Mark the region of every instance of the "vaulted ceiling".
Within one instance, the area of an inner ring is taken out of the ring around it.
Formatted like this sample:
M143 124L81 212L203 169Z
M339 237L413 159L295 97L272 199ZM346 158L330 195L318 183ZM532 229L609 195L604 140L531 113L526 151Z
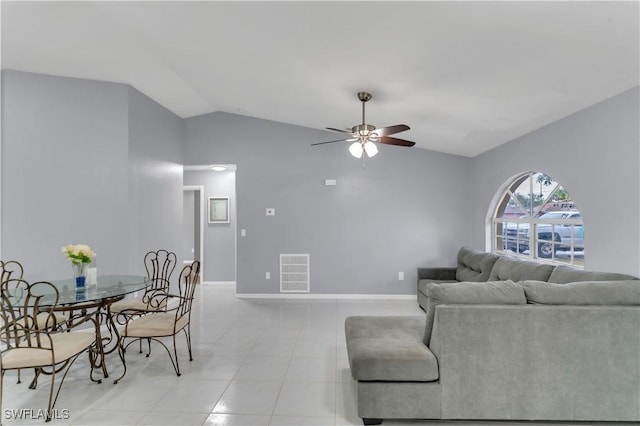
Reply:
M380 127L403 122L412 128L396 136L416 141L418 147L467 156L476 155L640 84L639 2L614 2L526 2L444 1L404 2L387 1L323 2L168 1L152 2L2 2L1 68L129 84L183 118L220 110L319 129L327 127L345 128L361 123L361 114L357 91L370 91L374 97L367 105L367 122ZM327 141L337 135L327 132Z

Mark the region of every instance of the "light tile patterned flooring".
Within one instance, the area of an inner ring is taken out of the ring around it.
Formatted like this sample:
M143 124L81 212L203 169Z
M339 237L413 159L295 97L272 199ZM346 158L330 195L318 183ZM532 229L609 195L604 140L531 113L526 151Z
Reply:
M100 384L91 383L87 377L88 361L84 355L74 364L63 386L56 408L62 418L62 410L68 410L69 419L52 419L52 425L363 425L356 414L355 383L350 377L344 336L344 319L351 315L424 315L415 301L383 300L316 300L268 299L252 300L238 299L232 286L203 285L197 290L192 322L194 361L189 363L184 336L179 336L179 354L182 376L177 378L163 347L152 343L152 355L148 358L137 352L137 344L132 345L127 352L128 375L115 386L111 380L121 375L122 367L116 353L107 357L111 376ZM44 420L10 419L7 410L32 409L46 408L49 379L44 377L35 391L27 389L32 372L23 372L23 383L17 385L15 372L8 372L4 379L2 425L44 424ZM529 422L454 422L385 420L383 425L421 425L444 424L467 425L498 425L533 424Z

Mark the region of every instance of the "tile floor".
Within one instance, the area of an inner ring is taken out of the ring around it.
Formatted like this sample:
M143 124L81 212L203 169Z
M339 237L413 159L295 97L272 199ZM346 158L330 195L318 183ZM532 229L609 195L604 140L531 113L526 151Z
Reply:
M383 300L346 300L236 299L233 286L202 285L197 291L192 323L194 362L189 362L183 335L179 340L179 353L182 377L176 376L162 347L152 343L152 354L148 359L132 346L127 353L128 373L116 386L110 379L120 376L122 368L116 353L107 358L111 376L101 384L92 383L87 379L88 361L84 355L74 364L63 386L56 408L60 418L51 421L52 426L69 425L363 425L356 414L355 385L349 374L343 326L345 318L350 315L424 315L415 301ZM2 425L44 424L43 420L11 418L10 410L46 408L49 378L42 379L36 391L27 388L32 373L23 371L23 383L17 385L15 372L8 372L4 379ZM411 421L385 420L383 425L444 424L468 425L487 424L513 425L518 423Z

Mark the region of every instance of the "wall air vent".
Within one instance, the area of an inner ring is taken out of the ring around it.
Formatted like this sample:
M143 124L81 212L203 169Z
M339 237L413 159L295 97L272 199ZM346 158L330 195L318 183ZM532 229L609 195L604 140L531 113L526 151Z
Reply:
M280 291L284 293L308 293L310 290L309 275L309 254L280 254Z

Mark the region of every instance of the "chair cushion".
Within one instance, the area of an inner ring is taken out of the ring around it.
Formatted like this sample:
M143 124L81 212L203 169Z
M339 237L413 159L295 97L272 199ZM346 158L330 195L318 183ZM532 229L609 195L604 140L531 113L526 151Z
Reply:
M640 280L612 281L594 281L576 282L561 284L528 280L520 283L524 289L527 299L530 303L562 305L640 305Z
M477 282L484 281L488 281L493 267L499 257L496 253L488 253L478 250L466 247L462 247L458 253L457 260L458 266L456 272L456 277L457 281L472 281Z
M526 304L526 299L523 287L510 280L505 281L476 282L444 283L440 284L434 283L429 284L427 290L428 301L426 313L426 322L422 341L425 345L429 345L434 321L436 306L442 304Z
M49 339L43 335L41 340L43 348L38 348L20 347L8 350L2 354L2 369L14 369L45 366L55 364L64 361L85 350L95 342L96 337L95 333L87 332L60 332L51 334L51 340L53 344L53 352L49 349L50 345ZM53 358L55 353L55 361Z
M345 330L350 367L352 376L355 380L366 381L434 381L438 379L438 365L435 357L421 339L424 326L424 318L420 316L356 316L345 319Z
M174 335L174 323L175 325L175 332L179 331L187 325L189 317L186 315L182 316L176 323L176 317L175 312L154 312L133 319L128 322L124 331L123 336L132 337L164 337Z
M117 302L113 303L110 308L112 313L119 313L126 310L156 311L153 309L149 309L147 302L143 301L142 298L136 297L126 298Z

